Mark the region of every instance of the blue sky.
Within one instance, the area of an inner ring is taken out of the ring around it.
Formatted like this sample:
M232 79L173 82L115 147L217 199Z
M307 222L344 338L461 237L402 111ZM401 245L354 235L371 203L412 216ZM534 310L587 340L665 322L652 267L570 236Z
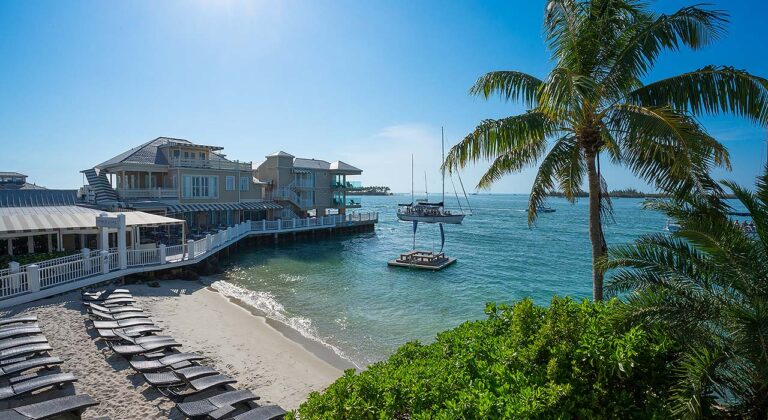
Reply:
M0 3L0 169L28 173L31 181L53 188L77 188L83 183L80 171L157 136L182 137L199 143L223 146L229 158L257 162L278 149L298 156L330 160L340 159L365 169L360 180L369 185L389 185L396 191L410 191L410 154L416 154L417 189L422 189L425 170L433 192L439 189L440 126L445 126L447 147L460 139L484 118L498 118L524 111L519 105L468 97L467 91L477 77L490 70L516 69L544 77L551 65L542 35L543 1L330 1L324 0L250 1L219 0L106 2L13 0ZM649 81L711 64L731 65L768 77L768 44L765 35L766 1L715 1L713 6L731 12L729 36L703 51L665 54ZM765 160L765 141L768 133L740 119L721 117L703 120L708 130L727 145L732 155L734 172L717 174L750 185ZM535 172L531 170L500 180L493 192L528 192ZM609 168L605 172L610 188L649 188L621 168ZM488 164L480 164L464 172L465 185L474 185ZM653 4L658 11L671 12L692 1L665 0Z

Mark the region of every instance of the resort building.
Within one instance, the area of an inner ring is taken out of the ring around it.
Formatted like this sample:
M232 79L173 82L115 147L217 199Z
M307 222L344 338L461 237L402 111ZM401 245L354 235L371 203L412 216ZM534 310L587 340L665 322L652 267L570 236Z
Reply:
M38 189L44 189L44 187L39 186L27 182L27 175L22 174L17 172L0 172L0 190L21 190Z
M115 210L130 209L170 216L185 220L192 237L248 220L255 221L274 218L274 212L281 209L280 205L264 198L265 186L253 178L252 163L228 159L222 152L223 147L197 144L183 139L159 137L146 143L122 153L89 169L82 171L87 182L81 193L84 200L101 208Z
M285 208L281 214L282 218L303 217L309 215L320 216L334 214L345 214L347 209L360 208L360 201L347 199L346 191L351 185L347 180L347 176L361 175L362 170L341 161L329 162L322 160L299 158L285 152L281 151L266 156L266 160L257 166L254 172L256 179L265 184L265 196L277 202Z

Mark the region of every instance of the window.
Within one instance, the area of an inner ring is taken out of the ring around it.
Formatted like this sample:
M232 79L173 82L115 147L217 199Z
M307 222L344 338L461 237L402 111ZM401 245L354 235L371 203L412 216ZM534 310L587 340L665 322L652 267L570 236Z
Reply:
M228 191L234 191L235 189L235 176L226 176L225 181L225 190Z
M217 188L218 184L218 176L212 176L208 177L202 176L183 176L183 187L182 196L185 198L214 198L218 197L218 192Z
M184 159L189 159L189 153L188 151L184 151Z
M180 150L176 149L177 150L173 150L173 157L177 159L180 157Z
M248 191L249 189L249 187L250 181L248 177L242 177L241 175L240 180L240 191Z
M199 152L199 159L201 160L205 160L206 156L205 157L205 152Z

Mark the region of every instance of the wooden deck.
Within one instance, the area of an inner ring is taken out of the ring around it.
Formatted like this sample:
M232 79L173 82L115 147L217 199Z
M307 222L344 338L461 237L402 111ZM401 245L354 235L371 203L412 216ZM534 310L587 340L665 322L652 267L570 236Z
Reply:
M443 253L434 254L430 251L422 251L414 250L402 254L396 259L388 261L388 266L422 269L434 271L438 271L449 266L458 260L455 258L448 257Z

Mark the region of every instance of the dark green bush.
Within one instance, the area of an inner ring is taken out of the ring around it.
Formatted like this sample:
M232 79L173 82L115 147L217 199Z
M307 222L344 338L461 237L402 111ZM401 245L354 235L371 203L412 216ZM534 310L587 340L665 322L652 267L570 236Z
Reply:
M11 261L16 261L21 265L25 265L48 260L62 257L78 253L79 251L72 252L70 251L65 251L59 252L38 253L14 256L4 255L0 256L0 269L8 268Z
M374 364L358 375L352 369L321 393L312 393L296 414L302 419L394 419L531 418L666 418L670 415L667 400L670 382L667 372L679 347L659 332L622 324L611 317L616 301L605 304L577 303L569 299L554 298L549 308L536 306L528 299L511 306L488 304L486 310L488 319L466 323L438 335L436 342L428 345L410 342L401 347L386 361Z

